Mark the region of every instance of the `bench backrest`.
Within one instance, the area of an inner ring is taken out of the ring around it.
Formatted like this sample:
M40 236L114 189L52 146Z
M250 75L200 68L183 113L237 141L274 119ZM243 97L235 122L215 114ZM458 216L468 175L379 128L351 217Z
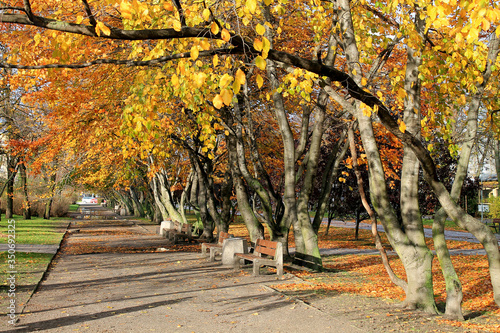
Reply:
M270 256L271 256L275 259L279 259L283 257L282 250L282 244L279 242L261 239L257 239L254 254L259 255L264 254Z
M191 235L191 225L186 223L182 224L181 227L180 232L183 233L188 234L186 235Z
M224 232L221 231L219 234L218 243L219 245L223 245L224 241L225 240L233 236L228 233Z

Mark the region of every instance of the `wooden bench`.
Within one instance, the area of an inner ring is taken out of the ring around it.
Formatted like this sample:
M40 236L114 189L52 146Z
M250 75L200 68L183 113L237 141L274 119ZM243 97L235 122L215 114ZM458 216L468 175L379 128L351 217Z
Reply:
M281 243L268 240L258 239L256 242L255 248L253 254L237 253L234 254L233 265L234 269L239 269L241 258L253 262L253 276L258 276L260 273L260 267L265 265L266 266L272 266L277 268L277 274L280 278L283 274L283 251Z
M493 219L491 223L487 223L487 224L495 233L499 233L500 231L500 219Z
M190 242L193 238L191 231L191 225L186 223L181 223L175 220L174 225L174 229L169 229L168 232L168 239L172 241L175 245L179 240L182 240Z
M215 261L215 255L217 254L221 254L224 241L229 238L234 236L229 234L229 233L224 232L220 232L219 234L218 243L202 243L202 254L206 256L207 252L207 249L209 249L210 261Z

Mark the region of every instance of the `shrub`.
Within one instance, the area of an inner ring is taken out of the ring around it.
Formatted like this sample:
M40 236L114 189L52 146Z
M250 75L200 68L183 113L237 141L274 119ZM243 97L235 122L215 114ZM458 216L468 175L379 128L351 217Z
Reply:
M490 205L489 206L489 213L487 213L487 216L493 218L500 218L500 197L491 197L487 199L487 201Z

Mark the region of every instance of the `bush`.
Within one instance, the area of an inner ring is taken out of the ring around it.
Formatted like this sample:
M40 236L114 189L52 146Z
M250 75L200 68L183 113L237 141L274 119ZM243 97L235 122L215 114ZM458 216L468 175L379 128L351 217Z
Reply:
M491 218L500 218L500 197L491 197L487 199L487 201L490 205L489 206L489 213L487 213L487 216Z
M51 210L51 216L56 217L63 217L67 215L72 198L63 196L56 195L52 203ZM41 199L37 200L30 201L31 207L31 212L33 216L43 217L45 210L45 205L48 199ZM14 198L14 202L13 213L17 215L23 215L23 207L24 199L21 194L16 194ZM4 212L5 203L2 200L2 207Z

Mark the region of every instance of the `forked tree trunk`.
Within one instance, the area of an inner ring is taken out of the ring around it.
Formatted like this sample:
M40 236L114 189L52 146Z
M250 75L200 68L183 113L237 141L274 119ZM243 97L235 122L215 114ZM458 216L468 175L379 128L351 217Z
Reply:
M389 199L385 181L385 174L373 130L371 118L363 113L360 102L356 102L356 118L358 119L360 134L368 161L370 186L372 202L382 222L391 245L398 254L407 272L408 284L405 303L412 308L421 308L428 312L437 313L433 297L431 268L432 260L432 254L427 248L423 248L418 244L414 244L402 230ZM359 64L359 53L357 48L352 20L349 0L338 0L340 23L345 54L349 62L349 70L356 83L360 86L362 69ZM420 230L415 230L411 238L417 240Z

